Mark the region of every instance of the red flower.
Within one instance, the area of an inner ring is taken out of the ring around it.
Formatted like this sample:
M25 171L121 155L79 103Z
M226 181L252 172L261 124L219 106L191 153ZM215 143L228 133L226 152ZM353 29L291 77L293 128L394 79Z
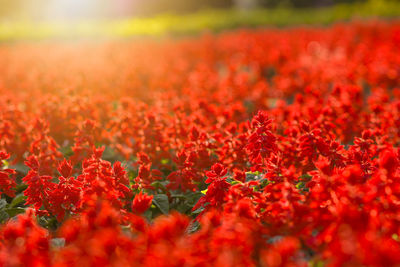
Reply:
M9 159L10 155L2 151L0 151L0 197L2 192L7 195L11 197L15 197L15 193L13 189L16 185L16 181L11 177L16 173L15 170L8 168L4 168L3 170L3 161Z
M207 206L212 207L221 207L221 205L224 200L228 190L231 185L226 181L226 177L223 177L227 174L227 170L222 164L217 163L212 166L211 171L206 172L207 179L205 182L210 184L207 189L205 196L201 197L197 203L192 209L195 210L203 206L203 207Z
M51 211L49 200L49 196L53 191L56 185L52 180L52 177L47 175L39 175L40 166L39 162L36 156L32 155L27 158L25 162L26 165L31 168L27 175L22 179L28 186L26 190L24 191L24 195L27 196L26 205L33 204L33 205L37 212L43 205L45 210L39 212L46 214Z
M71 175L72 171L71 161L67 161L65 158L59 165L57 170L58 170L61 175L65 178L69 177Z
M143 194L141 191L140 193L136 195L132 202L132 203L131 207L133 212L140 214L143 213L151 206L153 198L153 195L151 195Z
M266 111L259 111L256 116L252 119L251 124L252 132L248 139L248 144L246 145L246 149L249 153L250 161L254 164L258 165L264 162L264 159L269 157L272 153L276 153L278 148L276 144L277 139L275 135L271 132L272 126L272 120L270 120Z
M379 163L380 167L386 170L387 170L388 174L390 175L394 173L398 167L399 161L398 157L394 150L386 150L382 152L379 158Z

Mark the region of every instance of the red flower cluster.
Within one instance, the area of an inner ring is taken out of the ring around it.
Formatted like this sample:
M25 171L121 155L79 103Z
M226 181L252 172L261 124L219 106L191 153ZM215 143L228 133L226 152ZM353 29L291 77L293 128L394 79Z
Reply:
M2 151L0 151L0 197L2 193L3 193L9 196L10 197L14 197L15 195L15 191L14 193L13 189L16 185L15 181L14 181L12 176L16 173L14 169L11 169L4 166L4 161L8 159L9 159L10 155Z
M0 243L0 266L317 266L400 266L400 50L400 23L393 21L339 24L326 28L304 28L273 30L246 30L176 40L123 42L41 43L4 45L0 47L0 57L6 68L0 74Z

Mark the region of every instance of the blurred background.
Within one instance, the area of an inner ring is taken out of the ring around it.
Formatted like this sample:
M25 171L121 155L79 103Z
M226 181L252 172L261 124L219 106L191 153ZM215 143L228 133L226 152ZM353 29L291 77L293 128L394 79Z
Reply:
M0 40L25 39L39 39L53 37L119 36L123 37L137 35L189 34L197 33L205 30L216 31L241 27L255 27L268 25L277 26L312 24L326 24L339 21L380 17L389 19L398 18L400 14L400 0L253 0L0 0Z
M124 18L131 17L153 16L159 14L184 14L201 11L207 9L237 9L246 10L260 8L317 8L331 6L338 4L362 3L369 1L353 0L11 0L0 0L0 17L2 20L23 19L44 20L63 19L69 20L74 19Z

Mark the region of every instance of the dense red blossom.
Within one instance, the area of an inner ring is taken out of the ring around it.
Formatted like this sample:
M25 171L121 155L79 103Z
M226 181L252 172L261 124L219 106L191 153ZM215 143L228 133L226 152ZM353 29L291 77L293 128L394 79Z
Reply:
M0 57L5 68L0 72L0 151L0 247L0 266L370 266L400 266L400 45L400 24L396 21L386 22L354 22L321 28L307 28L242 30L180 39L120 41L65 43L60 42L4 44L0 49Z

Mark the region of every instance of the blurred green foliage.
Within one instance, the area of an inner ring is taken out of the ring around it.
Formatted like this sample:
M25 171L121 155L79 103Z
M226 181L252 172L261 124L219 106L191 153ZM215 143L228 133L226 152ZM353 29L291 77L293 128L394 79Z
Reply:
M206 30L214 32L241 27L278 26L305 25L324 25L339 21L344 21L353 19L376 18L399 18L400 12L400 1L370 0L365 2L345 3L327 7L315 8L285 8L279 7L271 9L257 9L244 11L233 9L224 9L207 10L185 15L160 15L148 18L137 18L113 20L68 22L40 22L22 21L4 22L0 24L0 40L5 41L9 40L84 37L84 38L99 37L160 36L169 35L178 35L195 34Z

